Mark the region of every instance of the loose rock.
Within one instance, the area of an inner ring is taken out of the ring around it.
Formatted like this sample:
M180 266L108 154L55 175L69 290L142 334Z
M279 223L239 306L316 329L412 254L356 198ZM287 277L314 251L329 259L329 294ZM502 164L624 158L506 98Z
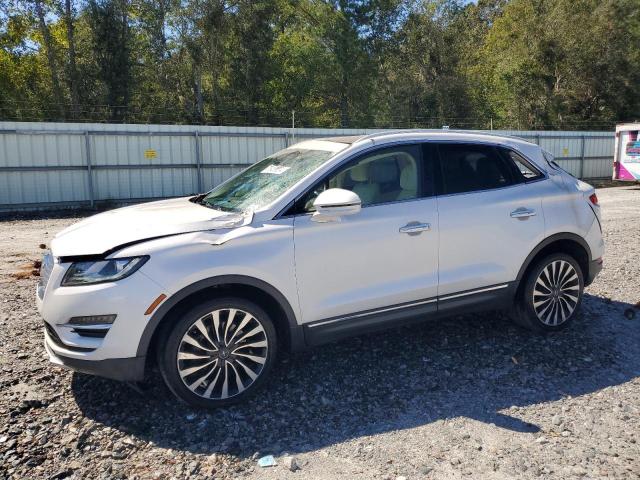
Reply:
M504 315L488 312L424 323L355 338L290 355L282 353L263 389L248 402L209 412L186 408L173 399L154 368L139 393L118 382L73 373L48 363L43 344L42 322L33 303L36 277L12 278L15 266L39 257L43 231L58 232L76 219L40 214L28 218L0 219L0 479L94 478L99 479L214 479L344 478L431 479L442 478L634 478L640 470L640 337L637 319L625 321L624 310L637 308L640 267L640 207L640 190L625 187L597 191L603 209L603 230L607 249L602 274L586 289L581 314L568 329L546 336L534 335L513 325ZM256 462L268 453L275 453L282 468L260 468ZM291 474L288 457L303 471Z
M300 467L296 458L297 457L291 456L284 456L282 460L284 467L293 472L294 472L300 469Z

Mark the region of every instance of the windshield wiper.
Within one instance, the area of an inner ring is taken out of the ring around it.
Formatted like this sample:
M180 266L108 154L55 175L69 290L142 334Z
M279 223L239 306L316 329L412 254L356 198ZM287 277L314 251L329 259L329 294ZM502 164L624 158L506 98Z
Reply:
M204 204L203 199L206 197L207 193L201 193L203 194L199 194L190 198L189 199L190 202L200 204Z
M189 200L207 208L218 210L225 212L232 213L242 213L232 208L221 205L215 203L211 203L204 200L207 194L203 194L193 198Z

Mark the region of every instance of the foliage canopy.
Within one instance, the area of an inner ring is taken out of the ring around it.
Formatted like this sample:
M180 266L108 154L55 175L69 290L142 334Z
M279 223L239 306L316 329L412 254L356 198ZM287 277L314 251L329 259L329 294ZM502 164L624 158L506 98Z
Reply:
M297 126L400 127L431 127L563 129L610 128L615 122L640 119L640 0L332 0L5 0L0 7L0 119L26 120L107 121L139 123L198 123L240 125L290 125L294 110Z

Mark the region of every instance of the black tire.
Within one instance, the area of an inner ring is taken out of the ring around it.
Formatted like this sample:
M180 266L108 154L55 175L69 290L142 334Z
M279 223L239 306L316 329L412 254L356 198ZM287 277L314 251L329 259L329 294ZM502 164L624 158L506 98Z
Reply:
M572 256L562 253L556 253L545 257L536 262L528 271L521 289L511 314L512 319L520 325L530 330L541 333L557 331L567 327L575 317L580 308L583 296L584 282L583 272L577 262ZM546 288L547 283L553 288Z
M277 337L274 325L268 314L257 304L241 298L225 297L201 303L177 318L161 337L158 347L158 365L167 386L178 399L190 405L206 408L222 407L242 402L255 393L265 382L274 364L277 353Z

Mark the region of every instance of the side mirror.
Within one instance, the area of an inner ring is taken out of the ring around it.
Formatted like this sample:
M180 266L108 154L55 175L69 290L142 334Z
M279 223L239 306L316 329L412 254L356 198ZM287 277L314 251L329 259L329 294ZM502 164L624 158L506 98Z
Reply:
M338 188L332 188L321 193L315 200L314 205L316 209L316 213L312 216L312 220L318 222L323 222L338 221L341 216L357 214L361 209L361 199L357 194L351 191Z

